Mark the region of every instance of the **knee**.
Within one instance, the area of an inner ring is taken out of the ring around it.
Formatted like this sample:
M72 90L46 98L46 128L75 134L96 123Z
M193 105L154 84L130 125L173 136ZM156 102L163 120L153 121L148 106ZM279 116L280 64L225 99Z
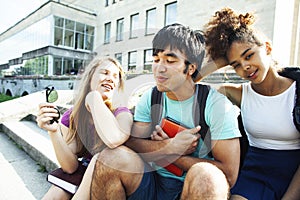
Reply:
M208 163L197 163L190 168L187 174L186 179L184 184L188 186L188 193L192 194L192 196L202 197L199 199L228 199L229 191L229 186L226 178L223 172L218 168L212 164Z
M144 164L142 160L139 156L139 155L130 149L124 146L119 146L118 148L112 149L107 148L105 149L95 157L98 159L96 160L97 164L94 166L99 167L100 165L103 167L111 169L109 170L114 170L127 172L134 173L139 173L143 172L144 168Z

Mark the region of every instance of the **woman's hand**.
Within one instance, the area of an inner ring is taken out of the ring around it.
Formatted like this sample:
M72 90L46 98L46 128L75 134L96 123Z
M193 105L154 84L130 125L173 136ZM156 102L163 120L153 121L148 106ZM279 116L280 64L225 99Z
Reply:
M59 117L59 114L57 110L55 105L51 103L42 103L40 104L39 105L39 109L37 117L37 123L39 127L47 131L56 132L58 128L58 124L57 122L51 123L49 122L55 118Z
M91 112L90 108L92 104L93 105L95 103L99 103L99 101L103 101L102 97L100 93L98 91L94 90L94 91L89 92L86 97L85 99L85 103L86 109L90 112Z

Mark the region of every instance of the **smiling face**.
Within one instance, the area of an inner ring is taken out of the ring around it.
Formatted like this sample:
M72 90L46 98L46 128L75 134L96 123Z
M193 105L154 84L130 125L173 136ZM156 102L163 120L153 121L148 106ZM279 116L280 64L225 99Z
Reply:
M265 78L270 67L271 63L271 45L267 42L262 46L257 46L259 45L249 43L233 42L227 53L227 58L230 64L234 69L239 76L256 84L261 83Z
M90 85L91 90L96 90L101 94L104 101L112 98L114 91L117 87L119 84L119 74L120 72L117 66L113 63L109 61L104 61L101 65L97 66L97 67L92 77Z

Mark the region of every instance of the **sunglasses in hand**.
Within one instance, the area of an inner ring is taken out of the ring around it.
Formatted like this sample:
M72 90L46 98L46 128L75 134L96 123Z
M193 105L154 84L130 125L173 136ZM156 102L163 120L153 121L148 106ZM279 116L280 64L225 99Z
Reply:
M52 103L56 101L58 99L58 95L57 91L53 88L55 87L46 87L46 102ZM50 124L53 124L55 121L57 124L60 117L60 113L58 109L56 108L55 108L57 111L59 116L54 118L51 121L50 119Z

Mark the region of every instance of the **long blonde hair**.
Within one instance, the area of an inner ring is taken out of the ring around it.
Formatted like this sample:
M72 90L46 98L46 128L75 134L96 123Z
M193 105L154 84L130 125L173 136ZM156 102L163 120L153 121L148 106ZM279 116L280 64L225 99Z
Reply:
M91 90L90 84L93 76L97 67L105 66L106 62L110 62L117 66L119 70L119 82L118 89L123 89L124 85L124 73L122 68L119 62L114 58L110 57L106 57L96 56L85 69L82 75L78 84L78 88L74 100L74 105L71 112L70 117L70 124L68 138L65 140L68 144L75 139L77 144L77 151L80 155L86 153L86 150L92 150L86 148L95 148L90 146L97 144L97 141L90 141L100 139L99 137L95 138L91 138L93 134L89 134L93 129L94 131L94 126L91 122L91 116L90 112L86 108L85 103L85 99L87 95ZM112 109L109 103L107 105L112 111ZM111 102L111 99L107 101Z

